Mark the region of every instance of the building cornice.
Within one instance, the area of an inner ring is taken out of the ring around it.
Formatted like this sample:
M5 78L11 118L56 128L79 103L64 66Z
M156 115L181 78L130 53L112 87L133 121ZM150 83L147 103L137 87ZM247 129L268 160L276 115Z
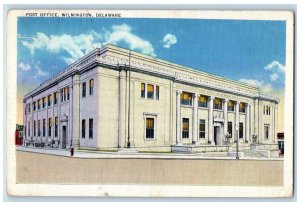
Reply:
M216 76L201 72L193 71L182 66L178 65L162 60L158 60L152 57L149 57L145 55L111 45L107 45L101 49L96 49L91 52L69 66L44 82L38 87L31 92L24 96L24 100L39 93L56 84L63 79L65 79L77 73L82 73L85 71L98 65L114 69L125 68L139 72L152 74L162 76L160 77L171 79L176 82L198 86L204 87L215 90L232 93L252 98L265 99L271 101L279 102L278 98L267 96L259 93L259 88L234 81L233 81ZM207 80L209 76L212 80L211 81ZM201 78L201 76L205 76L205 78Z

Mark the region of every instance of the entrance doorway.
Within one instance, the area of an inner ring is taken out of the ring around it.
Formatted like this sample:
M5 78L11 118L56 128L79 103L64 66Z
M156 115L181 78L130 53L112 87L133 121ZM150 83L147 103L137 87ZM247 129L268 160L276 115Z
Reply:
M218 126L214 126L214 141L216 145L219 145L219 139L220 131L220 127Z
M63 126L62 129L62 149L66 149L66 126Z

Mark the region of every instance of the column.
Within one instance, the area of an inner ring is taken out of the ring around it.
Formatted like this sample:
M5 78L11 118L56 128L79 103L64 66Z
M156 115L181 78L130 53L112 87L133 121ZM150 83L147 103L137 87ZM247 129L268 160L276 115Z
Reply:
M277 143L277 139L278 125L278 104L276 101L274 108L275 106L274 111L274 143Z
M258 139L259 129L258 124L259 126L259 106L258 99L255 99L255 103L254 114L254 134L258 135L257 136L257 138L256 142L258 143Z
M197 146L199 144L198 135L198 99L199 95L198 94L194 94L193 99L193 131L192 135L193 134L192 138L193 144L194 142Z
M177 89L176 106L176 144L178 145L182 145L181 130L181 104L180 99L181 101L181 95L182 91L178 90Z
M235 103L235 125L233 133L236 141L239 141L239 131L238 133L239 129L239 108L240 102L238 101L236 102Z
M126 71L122 69L119 74L120 75L119 78L119 147L121 148L125 148L126 146L126 124L125 126L126 120ZM146 90L146 86L145 84L145 88ZM145 96L147 95L145 92Z
M209 98L209 129L208 133L209 132L208 134L209 138L209 142L211 145L215 145L214 139L213 137L214 133L213 128L213 107L214 97L212 96L210 97Z
M248 103L246 103L246 125L245 138L245 142L250 142L250 135L251 137L250 130L250 104Z
M76 143L74 134L73 127L75 131L75 129L74 125L76 125L74 121L73 120L73 113L77 111L73 111L73 102L74 104L73 97L73 84L74 80L72 80L72 84L70 85L68 90L69 94L69 107L68 124L68 131L69 145L75 148L75 145Z
M229 101L228 99L224 99L223 102L224 108L223 106L224 110L224 130L223 135L224 133L223 138L224 138L223 140L225 143L225 135L227 134L228 130L228 101Z
M30 107L31 115L31 130L30 128L31 132L31 136L30 134L31 138L29 139L33 139L34 131L34 115L33 102L33 98L32 96L30 105L31 109Z
M58 98L58 108L57 106L58 113L57 111L58 115L58 140L60 143L59 142L59 146L62 150L62 142L60 134L61 126L61 101L60 92L59 88L57 92Z
M24 128L26 127L26 101L23 101L23 120L24 124L23 122ZM25 145L25 139L27 139L27 136L25 132L25 128L24 130L23 128L24 133L23 138L23 145Z
M73 78L73 87L71 90L70 98L70 102L72 105L72 113L70 121L72 124L72 135L73 141L72 143L74 148L78 148L80 145L80 102L80 77L79 75L75 75Z
M54 100L55 96L54 98L54 93L52 93L52 118L51 133L51 142L54 138L55 134L54 135L55 131L55 113L54 110L55 112L54 107Z

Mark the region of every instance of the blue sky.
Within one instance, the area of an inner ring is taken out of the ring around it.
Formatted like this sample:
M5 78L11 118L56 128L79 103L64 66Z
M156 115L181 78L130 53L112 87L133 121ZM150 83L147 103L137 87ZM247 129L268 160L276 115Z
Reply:
M29 90L59 71L95 47L98 47L105 43L111 43L143 53L196 69L228 78L260 86L264 93L270 94L274 91L283 90L284 86L285 64L285 38L285 21L257 21L235 20L206 20L184 19L130 19L122 18L118 19L98 18L38 18L20 17L18 21L18 86L23 86ZM24 89L18 94L29 92Z

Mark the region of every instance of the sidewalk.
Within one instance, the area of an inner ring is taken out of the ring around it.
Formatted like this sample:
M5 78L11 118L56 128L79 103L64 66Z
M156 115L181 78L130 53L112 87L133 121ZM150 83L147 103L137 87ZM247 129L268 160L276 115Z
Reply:
M127 158L134 159L217 159L236 159L235 157L229 156L225 153L167 153L153 153L131 152L113 152L95 151L79 150L75 150L73 158L79 158L94 159L98 158L113 159L129 159ZM40 148L32 147L17 146L16 149L18 151L31 152L36 153L53 155L58 156L70 157L70 153L69 149ZM240 157L240 159L262 160L266 160L266 158L258 158L244 157ZM279 160L281 159L275 158L268 158L268 160Z

